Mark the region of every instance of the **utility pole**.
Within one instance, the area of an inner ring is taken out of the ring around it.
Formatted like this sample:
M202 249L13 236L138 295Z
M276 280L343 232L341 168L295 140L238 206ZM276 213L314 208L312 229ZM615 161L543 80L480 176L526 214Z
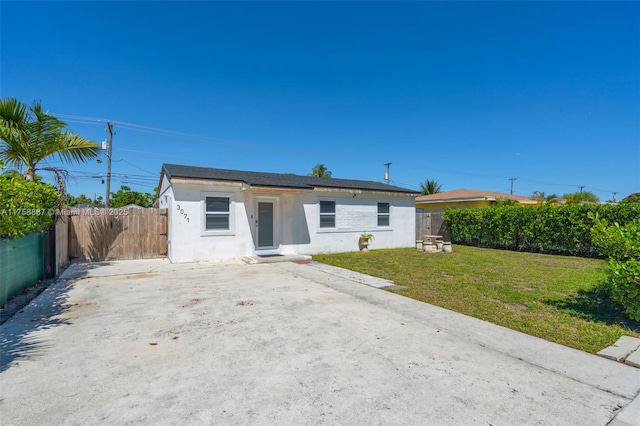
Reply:
M580 191L578 192L582 193L584 188L586 187L583 185L581 186L579 186Z
M513 177L508 179L511 181L510 190L510 194L513 195L513 191L514 181L518 179Z
M114 127L112 123L108 121L107 125L108 137L107 165L106 190L105 204L105 208L110 208L110 191L111 171L112 149L112 140L114 132Z
M618 192L612 192L613 196L613 203L616 203L616 196Z
M385 167L386 165L386 169L385 178L386 184L389 184L390 180L390 165L393 163L389 162L388 163L384 163Z

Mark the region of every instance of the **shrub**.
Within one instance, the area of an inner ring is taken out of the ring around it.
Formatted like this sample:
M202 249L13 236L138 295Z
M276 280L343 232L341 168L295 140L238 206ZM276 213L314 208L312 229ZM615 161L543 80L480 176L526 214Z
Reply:
M549 204L534 207L512 206L454 210L448 209L445 215L445 221L456 243L514 250L576 255L588 257L603 257L603 249L592 242L591 228L596 214L612 223L626 224L640 216L640 203L626 203L617 205L572 204L558 206Z
M622 303L631 319L640 321L640 218L632 221L623 226L617 223L610 226L606 220L595 217L592 229L594 243L599 245L609 257L608 266L608 283L612 286L613 298Z
M0 174L0 237L18 238L28 233L42 231L48 224L52 223L51 209L55 208L59 194L53 186L39 182L24 180L20 177L11 177Z
M640 192L636 192L631 194L620 201L621 203L625 203L640 202Z

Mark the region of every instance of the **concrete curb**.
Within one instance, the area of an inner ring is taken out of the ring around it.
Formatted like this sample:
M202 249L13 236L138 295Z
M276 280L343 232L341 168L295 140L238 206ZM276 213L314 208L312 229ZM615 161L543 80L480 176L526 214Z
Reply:
M607 425L612 426L640 426L640 393L631 402L621 409L611 422Z
M640 338L638 338L627 336L622 336L612 345L602 350L597 353L599 356L619 362L624 362L632 354L640 349Z

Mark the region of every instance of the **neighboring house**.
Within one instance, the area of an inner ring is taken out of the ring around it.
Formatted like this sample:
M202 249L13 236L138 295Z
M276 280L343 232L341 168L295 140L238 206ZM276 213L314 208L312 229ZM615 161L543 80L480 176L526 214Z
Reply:
M415 199L417 212L444 212L447 207L457 209L462 209L478 207L487 207L492 205L499 199L504 199L513 200L525 205L537 205L537 201L533 200L529 197L488 191L467 189L458 189L456 190L421 196L419 196Z
M169 226L168 235L168 256L172 262L186 262L259 255L288 254L312 254L357 251L359 238L363 231L375 235L374 248L414 247L415 213L415 191L377 182L219 169L163 164L158 194L158 207L168 209Z

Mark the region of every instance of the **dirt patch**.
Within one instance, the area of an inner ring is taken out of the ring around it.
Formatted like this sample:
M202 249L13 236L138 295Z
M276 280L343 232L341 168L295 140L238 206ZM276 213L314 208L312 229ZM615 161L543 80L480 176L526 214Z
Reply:
M525 305L519 304L514 304L503 302L502 303L503 305L510 308L520 310L526 311L524 310L529 310L529 307Z
M199 304L206 299L197 298L193 298L183 305L182 306L183 308L193 306Z
M174 327L168 330L164 329L157 332L152 335L156 338L164 337L168 335L172 340L176 340L182 335L188 334L192 330L223 326L223 322L219 320L207 320L201 320L191 321ZM235 321L229 321L228 324L233 324Z
M140 273L136 274L131 274L124 277L128 279L131 278L142 278L140 279L147 278L158 277L159 275L160 274L152 273Z
M505 302L501 300L493 298L489 298L489 300L493 302L498 303L508 308L524 311L529 310L529 307L525 305L521 304L517 304Z
M64 306L64 310L60 316L66 319L76 319L82 317L91 315L99 310L99 305L95 302L81 302L77 303L69 304Z
M570 267L578 269L596 269L602 267L602 265L595 261L595 258L593 263L589 262L590 263L585 262L585 258L573 258L563 257L559 256L557 259L550 256L548 257L542 257L535 259L535 262L542 264L563 267Z

